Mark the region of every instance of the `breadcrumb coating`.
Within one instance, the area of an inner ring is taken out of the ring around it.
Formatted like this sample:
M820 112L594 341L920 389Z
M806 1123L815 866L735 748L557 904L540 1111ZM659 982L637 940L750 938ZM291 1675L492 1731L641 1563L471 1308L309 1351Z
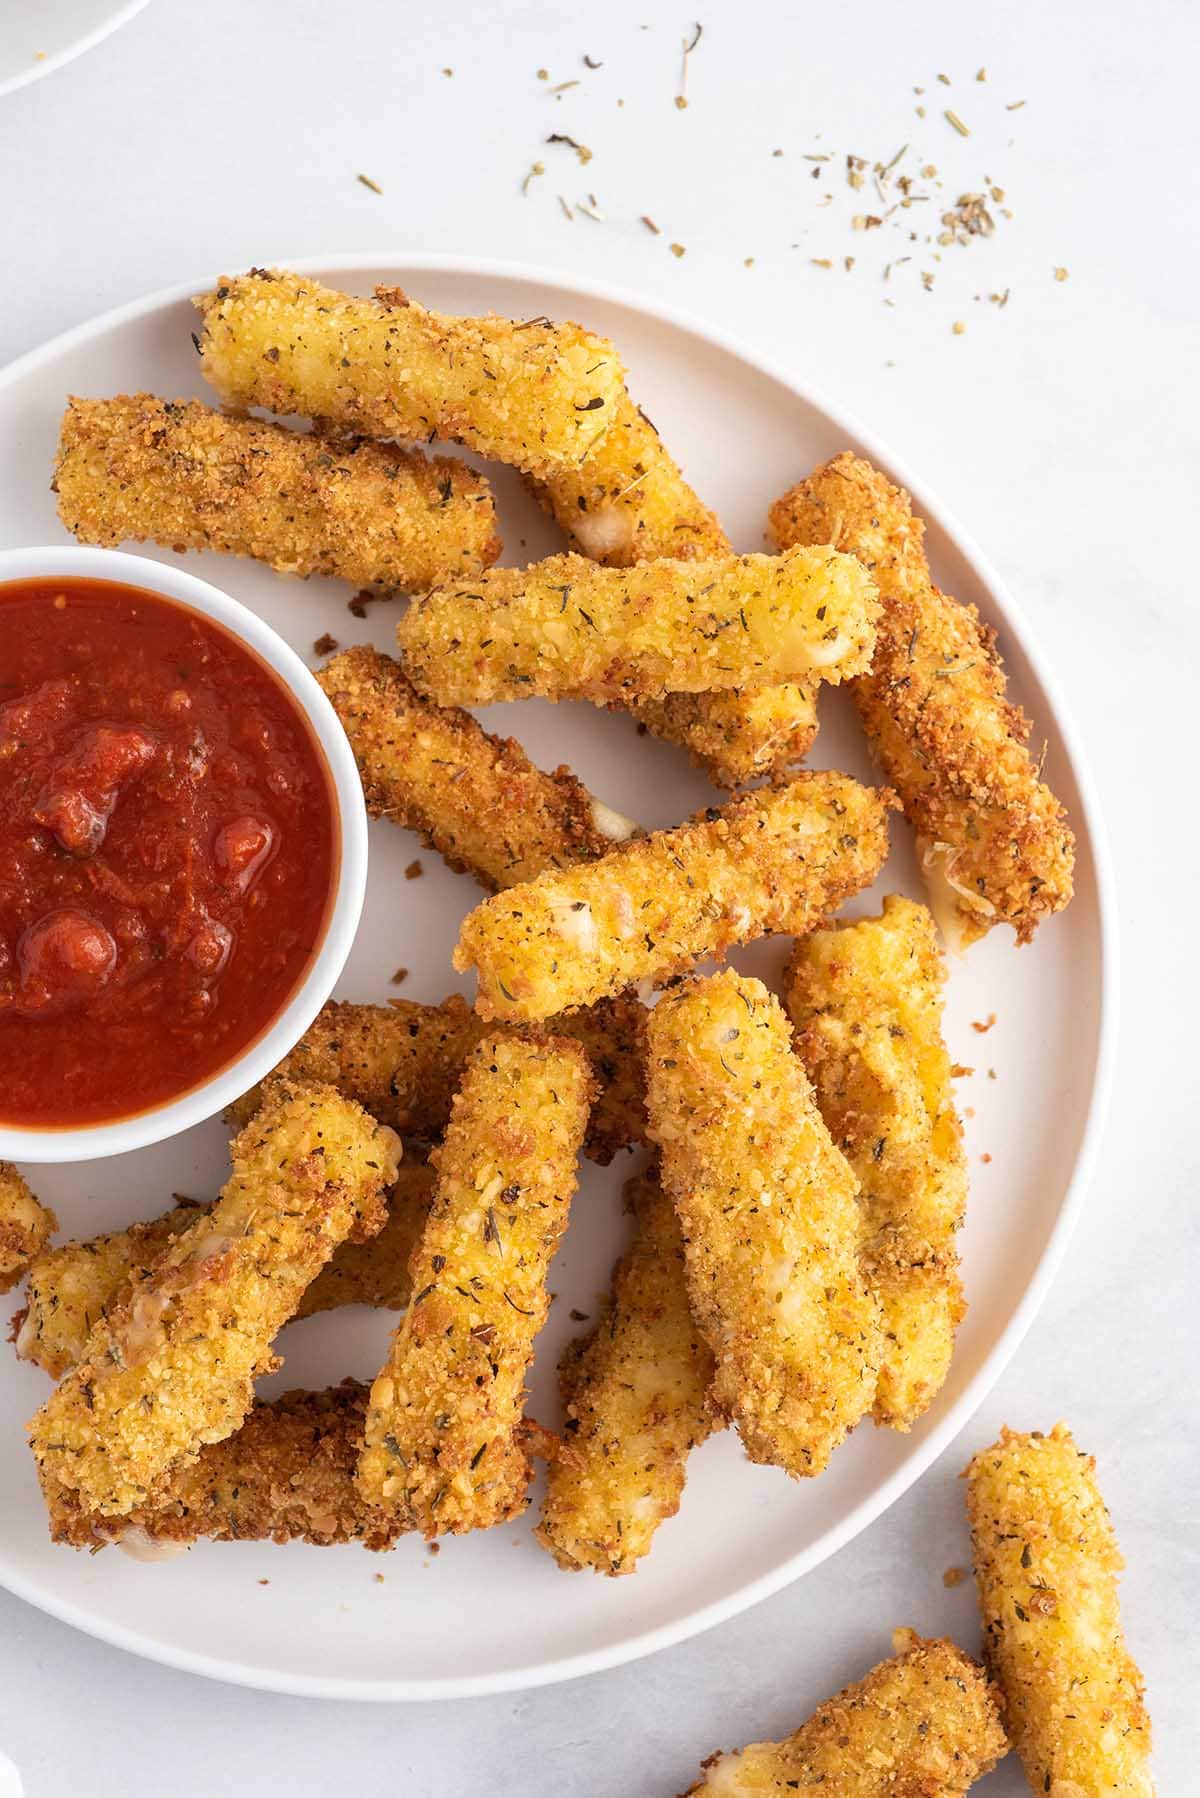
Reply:
M158 1217L123 1230L65 1244L39 1254L28 1268L25 1309L14 1338L17 1354L58 1380L81 1359L95 1322L132 1281L135 1289L149 1278L165 1246L214 1208L185 1201ZM344 1241L302 1295L295 1316L299 1320L342 1305L357 1304L400 1310L406 1305L410 1290L408 1262L422 1230L432 1194L433 1175L426 1163L406 1159L397 1170L396 1184L387 1195L387 1222L369 1242Z
M705 1775L686 1796L708 1791L714 1798L752 1798L818 1787L832 1798L960 1798L1003 1758L1008 1748L994 1694L979 1666L948 1639L921 1639L911 1632L897 1632L911 1645L820 1706L800 1729L781 1742L761 1742L734 1753L718 1753L704 1763Z
M225 403L321 419L373 438L420 442L435 437L457 440L487 457L538 475L581 461L609 428L623 391L623 367L611 343L570 323L497 317L455 318L429 311L397 288L379 287L371 299L350 296L288 271L255 269L237 278L222 277L215 290L194 301L204 320L199 344L202 371Z
M9 1291L22 1277L31 1262L42 1253L58 1225L54 1212L40 1203L21 1174L11 1163L0 1161L0 1294Z
M575 1570L587 1567L611 1576L633 1573L662 1522L677 1513L686 1477L687 1456L719 1423L709 1395L715 1370L712 1354L692 1319L685 1278L683 1240L672 1203L653 1174L630 1180L624 1194L636 1220L633 1241L614 1269L611 1293L593 1330L569 1343L558 1368L566 1416L566 1451L550 1463L538 1537L561 1568Z
M496 1035L485 1039L473 1054L456 1097L443 1143L431 1156L438 1176L433 1205L412 1265L414 1295L371 1392L357 1483L366 1502L403 1514L428 1537L489 1527L518 1515L526 1506L531 1467L521 1422L527 1366L549 1307L547 1272L567 1219L592 1089L590 1066L578 1043L560 1038L543 1041Z
M1005 698L1006 683L993 631L981 622L976 609L941 593L932 583L923 545L924 523L913 515L909 498L867 462L847 452L833 459L777 501L769 513L772 533L780 547L829 543L860 558L878 583L882 606L872 670L850 689L876 758L912 823L935 914L953 947L965 947L998 923L1009 923L1021 944L1030 940L1039 922L1067 905L1073 890L1074 838L1063 807L1043 781L1025 745L1031 725Z
M396 1178L400 1141L329 1087L293 1087L276 1084L265 1094L262 1108L231 1145L233 1171L215 1207L167 1243L149 1276L97 1320L80 1360L29 1425L42 1484L77 1490L85 1507L122 1516L146 1500L154 1482L175 1465L194 1461L201 1447L233 1433L253 1403L253 1379L279 1365L269 1344L298 1306L302 1294L344 1238L374 1234L385 1220L381 1191Z
M761 777L781 778L807 755L818 732L817 701L818 683L812 681L697 694L671 692L656 699L637 699L630 709L654 736L682 747L718 787L733 790Z
M864 1281L856 1178L825 1128L780 1003L761 982L728 971L679 986L652 1010L648 1029L647 1104L650 1135L662 1152L662 1182L675 1204L682 1229L691 1309L716 1359L714 1402L735 1422L750 1460L778 1465L794 1477L815 1476L872 1403L882 1351L879 1301Z
M378 1513L363 1502L353 1481L366 1410L368 1388L349 1379L327 1391L292 1391L270 1403L256 1403L239 1429L220 1442L204 1446L195 1462L164 1477L148 1502L119 1519L81 1509L77 1494L56 1485L46 1489L52 1540L93 1552L108 1544L122 1545L137 1558L159 1559L162 1550L182 1549L199 1540L288 1542L299 1539L319 1547L355 1541L375 1551L391 1548L405 1528L401 1520Z
M625 569L607 569L573 553L556 555L525 569L499 568L436 590L414 601L396 628L413 684L440 704L470 705L525 698L619 700L762 685L814 676L837 683L870 665L878 605L872 583L859 563L832 550L800 548L779 556L753 555L709 561L656 561Z
M329 1002L292 1052L276 1067L275 1076L332 1084L386 1125L425 1142L438 1140L449 1118L452 1098L471 1054L491 1028L457 994L434 1006L394 999L387 1006ZM585 1149L591 1159L606 1166L617 1152L645 1139L643 1060L647 1011L632 995L623 994L555 1021L555 1032L578 1039L592 1062L599 1090L589 1121ZM257 1108L261 1088L254 1088L228 1111L229 1122L241 1125Z
M976 1455L967 1470L967 1505L988 1666L1004 1697L1006 1726L1033 1791L1064 1798L1153 1798L1150 1729L1141 1674L1125 1646L1116 1578L1124 1563L1094 1475L1095 1459L1078 1449L1066 1425L1059 1423L1049 1434L1002 1431L998 1442Z
M336 655L316 676L343 724L358 766L369 813L414 830L455 869L473 874L488 891L495 891L554 868L597 857L635 831L634 826L594 800L582 783L564 766L549 774L534 766L516 741L490 736L466 710L434 706L416 691L399 663L370 647L358 646Z
M54 481L61 521L80 541L110 547L129 541L153 541L177 550L209 550L254 558L285 574L339 577L361 588L410 592L471 575L494 561L500 550L489 483L456 458L433 458L394 445L298 431L247 417L226 415L194 401L169 402L141 392L105 400L71 399L62 420Z
M803 772L782 789L747 793L680 826L627 844L596 862L545 875L485 901L465 918L453 960L457 970L477 969L476 1011L484 1018L538 1019L584 1005L645 980L660 984L705 958L722 956L729 947L770 934L802 934L875 878L886 857L888 796L834 772Z
M946 1379L958 1326L965 1314L955 1237L966 1213L967 1169L942 1027L945 968L933 919L925 907L892 894L884 900L882 915L810 933L797 941L785 975L785 1001L822 1116L859 1182L867 1275L881 1302L885 1345L872 1411L875 1421L905 1432L927 1408Z

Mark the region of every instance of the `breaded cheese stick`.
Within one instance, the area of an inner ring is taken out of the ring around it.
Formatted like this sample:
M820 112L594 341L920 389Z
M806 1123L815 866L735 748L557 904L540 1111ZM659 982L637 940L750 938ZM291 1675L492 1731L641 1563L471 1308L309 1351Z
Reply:
M710 1394L715 1369L712 1354L692 1319L685 1278L683 1242L673 1205L653 1172L628 1181L624 1195L636 1221L633 1241L614 1269L611 1294L591 1331L567 1343L558 1371L566 1416L564 1437L570 1451L551 1461L537 1537L564 1570L591 1569L612 1576L634 1572L639 1559L649 1551L659 1525L678 1511L690 1450L706 1439L718 1422Z
M493 1526L518 1514L526 1506L531 1467L521 1427L526 1371L549 1306L546 1275L567 1218L592 1088L590 1066L580 1046L569 1039L529 1040L499 1035L481 1041L467 1067L443 1142L432 1154L437 1180L432 1210L412 1264L414 1295L371 1392L357 1482L364 1501L407 1516L428 1537Z
M475 1010L484 1018L538 1019L587 1004L644 980L658 984L702 960L769 933L802 934L875 877L887 854L887 796L836 773L808 772L779 790L748 793L677 828L629 843L594 863L539 877L483 902L464 920L454 958L456 969L475 968L479 979Z
M350 296L288 271L255 269L237 278L222 278L215 289L194 301L204 320L199 344L202 371L226 404L319 418L369 437L418 441L439 437L458 440L490 458L538 475L583 459L609 428L623 391L623 367L611 343L574 325L541 319L514 321L492 315L476 318L448 317L426 309L397 288L378 288L371 299Z
M649 1133L662 1152L662 1180L680 1216L691 1309L716 1359L714 1401L736 1424L750 1459L778 1465L795 1477L815 1476L872 1403L882 1351L879 1301L864 1280L856 1180L821 1119L781 1005L761 982L730 972L686 983L663 997L651 1013L648 1030L647 1103Z
M323 1391L292 1391L269 1403L256 1402L240 1428L224 1440L204 1447L195 1462L166 1475L147 1502L120 1518L82 1509L78 1494L48 1483L46 1491L51 1537L56 1542L93 1551L108 1544L120 1545L136 1559L162 1560L198 1541L304 1541L319 1547L355 1541L375 1551L391 1548L405 1527L400 1519L379 1514L361 1500L353 1478L361 1443L368 1389L354 1380Z
M57 1226L57 1220L53 1211L39 1202L23 1177L11 1163L0 1161L0 1294L9 1291L22 1277L33 1260L43 1252Z
M340 1241L378 1231L384 1220L382 1189L396 1178L399 1139L330 1088L276 1085L265 1095L263 1107L231 1145L233 1172L216 1206L167 1244L149 1276L97 1321L80 1360L29 1425L42 1483L77 1490L85 1507L120 1517L145 1501L155 1482L172 1467L194 1461L201 1447L232 1434L251 1408L254 1377L279 1365L269 1346Z
M924 1640L909 1632L896 1632L909 1645L819 1707L802 1727L783 1741L756 1743L736 1753L717 1753L704 1763L705 1776L689 1788L688 1798L705 1791L718 1798L764 1798L817 1787L831 1798L960 1798L1001 1760L1008 1749L996 1701L980 1668L948 1639Z
M777 557L754 555L710 561L656 561L625 569L607 569L571 553L553 556L528 568L487 570L473 581L447 585L413 602L396 628L412 682L440 705L471 705L533 697L606 701L746 687L818 676L833 683L861 672L870 664L877 604L873 585L859 563L832 550L801 548Z
M119 1231L67 1243L39 1254L28 1268L25 1311L15 1335L16 1353L58 1380L81 1359L95 1323L132 1280L134 1290L149 1278L165 1246L213 1210L213 1206L182 1202L160 1216ZM405 1307L410 1292L409 1259L422 1231L432 1193L433 1176L428 1164L407 1158L398 1168L395 1185L386 1196L388 1212L384 1227L368 1242L343 1241L302 1296L295 1314L297 1320L345 1305L358 1304L397 1310Z
M968 1174L942 1027L945 970L932 917L923 905L889 894L879 916L812 932L797 941L785 975L785 1002L796 1032L797 1046L827 1126L859 1182L867 1276L881 1303L885 1344L872 1411L875 1421L906 1432L930 1404L946 1378L958 1325L965 1314L955 1237L965 1214Z
M417 831L455 869L473 874L488 891L496 891L542 872L596 857L637 832L634 824L594 799L566 766L547 774L533 764L516 741L490 736L466 710L436 707L416 691L398 662L367 646L355 646L334 657L316 676L342 722L357 762L369 813Z
M1006 1726L1033 1791L1068 1798L1154 1798L1150 1762L1150 1722L1144 1705L1142 1676L1125 1646L1116 1577L1123 1564L1110 1517L1094 1478L1095 1460L1078 1449L1067 1427L1060 1422L1049 1434L1002 1431L998 1442L976 1455L967 1470L967 1504L987 1663L1004 1697Z
M667 693L659 698L636 699L630 709L652 735L686 749L717 787L735 789L760 776L781 777L807 754L817 734L817 681L703 693Z
M363 589L414 591L470 575L494 561L500 550L490 486L461 461L374 442L292 430L273 423L221 413L194 401L169 402L141 392L105 400L70 399L61 426L54 481L60 518L80 541L110 547L129 541L153 541L175 549L209 550L254 558L283 573L342 578Z
M780 547L830 543L859 557L876 578L883 606L871 672L859 678L851 690L875 756L913 825L933 909L951 948L965 947L999 923L1011 924L1020 944L1029 941L1041 920L1066 906L1073 892L1074 839L1063 807L1043 781L1025 745L1031 726L1010 702L993 632L982 623L975 608L943 595L932 583L922 541L925 526L912 512L909 497L862 459L844 452L781 498L770 510L771 531Z
M459 995L451 995L437 1007L396 999L387 1006L329 1002L294 1049L273 1072L294 1080L326 1082L355 1100L382 1123L424 1141L436 1140L446 1128L453 1096L471 1053L489 1029ZM645 1139L643 1056L647 1010L631 995L623 994L555 1021L555 1030L581 1042L592 1064L600 1089L589 1120L585 1150L591 1159L606 1166L617 1152ZM240 1126L257 1108L261 1088L254 1088L229 1108L229 1121Z

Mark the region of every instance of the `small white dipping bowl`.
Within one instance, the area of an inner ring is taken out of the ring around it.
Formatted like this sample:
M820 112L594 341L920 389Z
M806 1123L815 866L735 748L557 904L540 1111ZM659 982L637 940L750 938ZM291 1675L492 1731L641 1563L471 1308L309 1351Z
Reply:
M131 1151L172 1136L216 1114L266 1075L295 1045L331 993L352 947L364 900L367 865L367 824L360 780L349 744L336 714L309 670L277 633L244 606L197 576L154 560L117 551L76 545L0 551L0 585L28 580L79 579L106 581L140 589L215 621L274 671L307 719L325 760L333 792L340 850L335 885L321 942L311 966L276 1019L229 1064L180 1096L126 1118L77 1127L17 1127L0 1123L0 1159L31 1163L84 1161Z

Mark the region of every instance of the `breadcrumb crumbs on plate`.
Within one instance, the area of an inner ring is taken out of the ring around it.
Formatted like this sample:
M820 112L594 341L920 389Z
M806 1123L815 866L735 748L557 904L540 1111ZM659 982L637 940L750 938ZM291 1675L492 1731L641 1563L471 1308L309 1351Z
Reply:
M404 876L406 880L414 880L421 877L424 871L422 861L418 858L416 858L406 866L404 870Z
M988 1014L987 1018L981 1021L973 1020L971 1026L973 1031L981 1035L985 1034L993 1028L997 1020L995 1012Z
M320 655L327 655L333 653L339 647L338 640L327 632L314 640L312 647L315 654Z
M1054 273L1056 282L1065 282L1068 278L1068 268L1061 266L1055 268Z
M942 1579L943 1586L948 1589L956 1588L966 1579L966 1570L961 1566L954 1565L946 1568L943 1572Z
M409 968L401 966L396 969L391 978L391 984L400 985L407 979L409 972Z
M682 258L686 253L686 247L680 243L673 243L670 246L671 253L677 258Z
M974 1067L959 1063L955 1063L951 1069L951 1078L961 1078L972 1077L976 1071Z
M989 1152L983 1152L980 1157L981 1162L986 1165L991 1165L993 1158Z
M965 334L966 329L966 325L964 321L959 320L954 322L953 327L953 335L958 336Z

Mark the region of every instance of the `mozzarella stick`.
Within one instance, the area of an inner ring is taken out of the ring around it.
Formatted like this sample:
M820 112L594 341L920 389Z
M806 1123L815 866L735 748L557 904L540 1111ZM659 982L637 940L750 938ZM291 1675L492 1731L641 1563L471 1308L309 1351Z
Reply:
M905 1630L896 1634L903 1649L819 1707L799 1730L781 1742L759 1742L735 1753L717 1753L704 1763L704 1776L689 1789L688 1798L706 1791L718 1798L758 1798L818 1787L832 1798L960 1798L1001 1760L1008 1749L995 1697L979 1667L949 1640L924 1640Z
M860 558L877 580L883 607L871 672L856 681L851 691L875 756L914 828L931 904L951 948L964 948L998 924L1011 924L1020 944L1029 941L1041 920L1066 906L1073 892L1074 838L1063 807L1043 781L1026 745L1031 725L1005 698L1006 682L994 638L974 607L956 601L933 586L922 540L925 526L912 512L909 497L862 459L844 452L785 495L770 510L771 531L780 548L829 543Z
M17 1355L59 1379L81 1359L95 1323L132 1281L135 1289L150 1277L164 1248L214 1208L184 1200L159 1217L119 1231L67 1243L39 1254L28 1268L25 1309L14 1338ZM297 1320L345 1305L356 1304L399 1310L406 1305L411 1288L407 1264L424 1225L432 1191L433 1173L422 1161L406 1160L398 1167L395 1185L387 1195L387 1222L369 1242L342 1241L325 1267L305 1290L295 1314Z
M668 693L656 699L637 699L631 708L639 722L656 737L683 747L719 788L734 789L762 776L781 777L807 754L817 734L817 681L704 693Z
M478 975L477 1012L484 1018L537 1019L592 1002L645 980L657 984L730 947L772 933L801 935L874 878L886 858L888 795L861 786L842 774L810 771L779 790L748 793L677 828L631 842L592 864L542 876L481 903L463 922L453 964L460 970L474 967Z
M955 1236L964 1219L967 1191L966 1161L941 1025L945 969L933 920L925 907L891 894L878 917L813 932L797 941L785 975L785 1003L796 1031L797 1045L826 1125L859 1181L867 1275L881 1302L884 1344L872 1415L877 1422L906 1432L930 1404L946 1378L958 1325L965 1313Z
M1078 1450L1068 1428L1060 1422L1048 1435L1002 1430L998 1443L976 1455L967 1470L967 1505L988 1665L1004 1697L1006 1725L1033 1791L1060 1798L1154 1798L1150 1762L1150 1722L1144 1705L1142 1676L1125 1646L1116 1578L1123 1565L1110 1518L1094 1477L1095 1459Z
M342 578L363 589L413 591L471 575L494 561L500 550L491 491L485 479L459 461L384 444L290 430L276 424L214 411L195 401L168 402L145 393L102 400L72 398L62 421L54 481L60 518L79 541L111 547L130 541L153 541L177 550L208 550L253 558L285 574Z
M293 1391L270 1403L257 1402L239 1429L220 1442L205 1446L193 1464L177 1469L161 1480L148 1500L121 1518L82 1509L78 1494L54 1484L45 1489L52 1540L91 1552L113 1543L139 1560L167 1559L197 1541L304 1541L319 1547L355 1541L372 1550L390 1549L403 1531L403 1521L374 1512L360 1497L353 1478L362 1438L368 1388L349 1379L325 1391Z
M470 1056L489 1028L457 994L435 1007L396 999L386 1006L329 1002L294 1050L276 1067L275 1074L294 1080L330 1083L386 1125L424 1141L436 1140L446 1128L452 1097ZM556 1032L578 1039L592 1061L599 1093L590 1116L585 1149L591 1159L606 1166L617 1152L645 1139L643 1054L647 1010L631 995L621 995L555 1021ZM229 1108L229 1121L240 1126L257 1110L261 1088L254 1088Z
M366 1502L404 1515L428 1537L489 1527L523 1511L532 1468L521 1427L526 1371L550 1304L545 1280L567 1218L592 1088L588 1060L578 1044L566 1038L535 1041L495 1035L482 1041L469 1062L442 1145L432 1153L437 1179L432 1209L412 1265L414 1295L371 1392L357 1483Z
M623 367L611 343L572 324L539 319L515 322L501 317L457 318L431 312L396 288L378 288L371 299L350 296L288 271L255 269L240 277L222 278L215 290L194 301L204 320L199 342L202 371L225 404L318 418L370 437L418 441L439 437L456 440L492 459L540 476L583 459L609 428L623 391Z
M815 1475L872 1403L882 1349L879 1302L864 1280L856 1180L821 1119L781 1005L761 983L729 971L667 993L651 1013L648 1030L647 1101L649 1135L662 1151L662 1182L675 1203L683 1233L688 1289L694 1315L716 1359L714 1400L735 1423L751 1460L779 1465L795 1478Z
M167 1243L149 1276L97 1320L77 1364L29 1425L42 1483L76 1490L83 1506L120 1517L146 1501L153 1484L169 1469L193 1462L203 1445L221 1440L238 1428L253 1402L253 1379L279 1365L269 1346L305 1291L343 1239L377 1232L384 1220L382 1189L396 1178L399 1139L330 1088L276 1086L266 1095L262 1109L232 1143L233 1172L215 1207Z
M547 774L534 765L515 740L492 737L464 709L435 707L415 690L399 663L364 645L337 654L316 676L343 724L358 766L369 813L414 830L456 870L473 874L488 891L497 891L544 871L595 858L636 832L636 826L596 800L565 766Z
M626 569L606 569L572 553L558 555L525 569L502 568L441 588L414 602L396 628L408 671L416 686L440 704L471 705L533 697L606 701L763 685L815 676L833 683L863 671L870 663L877 606L873 585L860 564L831 550L800 548L779 556L753 555L709 561L657 561Z
M24 1178L11 1163L0 1161L0 1294L9 1291L22 1277L33 1260L43 1252L57 1226L55 1213L36 1199Z
M685 1280L683 1242L673 1207L655 1176L641 1176L628 1182L625 1196L636 1220L633 1241L614 1269L611 1294L593 1330L569 1343L558 1368L567 1422L563 1433L568 1449L550 1463L538 1537L560 1566L571 1571L587 1567L611 1576L631 1573L650 1548L659 1525L677 1512L686 1477L687 1456L715 1427L717 1419L710 1397L714 1371L713 1357L692 1319Z

